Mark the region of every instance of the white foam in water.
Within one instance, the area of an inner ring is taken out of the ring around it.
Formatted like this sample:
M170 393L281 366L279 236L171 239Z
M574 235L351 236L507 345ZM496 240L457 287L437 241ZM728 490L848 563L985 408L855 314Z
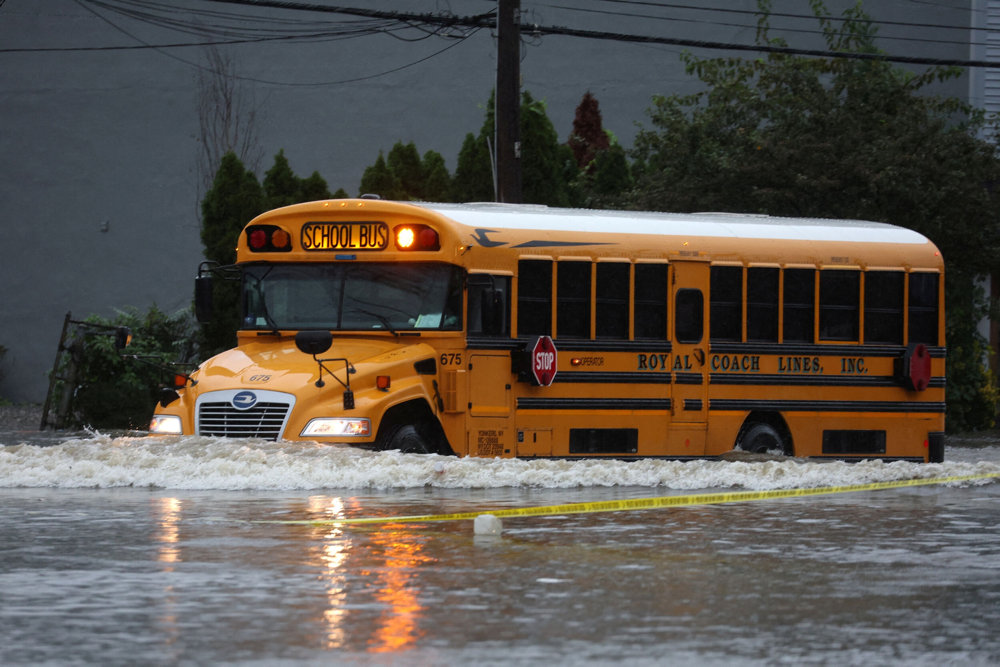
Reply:
M353 448L309 443L283 443L189 436L169 438L114 438L96 433L51 446L24 444L0 446L0 487L108 488L129 486L174 489L239 490L350 489L417 488L427 486L446 488L555 488L633 486L685 490L719 488L760 490L857 484L904 479L1000 473L1000 446L946 452L945 464L868 461L850 464L837 461L816 462L794 459L754 462L707 460L689 462L665 461L481 459L366 451Z

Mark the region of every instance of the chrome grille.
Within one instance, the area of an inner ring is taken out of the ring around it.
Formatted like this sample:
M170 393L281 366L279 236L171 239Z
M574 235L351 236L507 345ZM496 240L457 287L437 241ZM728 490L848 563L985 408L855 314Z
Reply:
M259 438L277 440L282 436L282 428L290 407L287 403L261 401L248 410L236 410L230 402L205 402L200 405L198 419L199 435L228 437Z

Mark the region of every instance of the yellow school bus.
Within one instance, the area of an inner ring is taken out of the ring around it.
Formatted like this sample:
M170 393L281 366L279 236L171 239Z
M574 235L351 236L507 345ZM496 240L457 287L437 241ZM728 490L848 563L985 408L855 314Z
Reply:
M242 318L237 347L205 361L183 384L160 401L151 424L151 433L268 438L485 457L664 457L681 459L719 455L734 449L812 457L941 461L944 447L945 376L943 259L933 244L914 231L879 223L716 213L684 214L573 210L521 205L404 203L361 199L307 202L264 213L250 222L239 236L235 268L242 286ZM207 311L208 272L198 278L198 309Z

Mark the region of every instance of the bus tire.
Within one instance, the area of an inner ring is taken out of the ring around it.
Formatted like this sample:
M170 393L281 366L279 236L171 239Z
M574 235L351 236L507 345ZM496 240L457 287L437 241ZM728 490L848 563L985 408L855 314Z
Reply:
M776 428L766 423L755 423L748 428L739 440L738 447L745 451L753 453L765 453L775 449L783 453L787 451L785 440Z
M404 453L431 453L432 449L416 427L411 424L400 424L395 426L391 433L388 436L382 449L389 450L398 450Z

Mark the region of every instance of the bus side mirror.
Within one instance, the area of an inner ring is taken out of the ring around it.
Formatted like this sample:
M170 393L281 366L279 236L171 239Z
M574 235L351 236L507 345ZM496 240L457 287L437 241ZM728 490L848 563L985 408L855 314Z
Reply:
M214 281L211 274L199 274L195 280L195 310L196 318L199 323L208 323L212 321L213 317L213 291Z

